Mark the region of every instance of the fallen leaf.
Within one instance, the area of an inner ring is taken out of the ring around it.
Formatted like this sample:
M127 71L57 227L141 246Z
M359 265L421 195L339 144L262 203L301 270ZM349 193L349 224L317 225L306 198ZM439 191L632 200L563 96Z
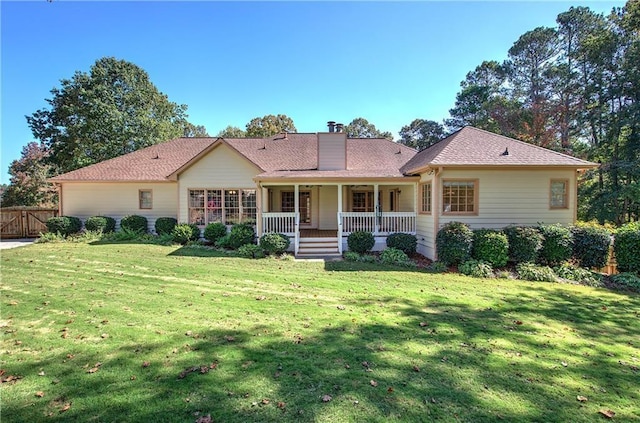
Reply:
M286 407L286 403L285 403L281 401L277 403L277 407L281 409L284 409Z
M392 393L394 392L394 388L393 387L389 387L387 390L388 393Z
M578 394L577 399L580 402L586 402L588 401L587 397L579 395Z
M39 391L35 393L35 396L39 398L45 397L43 396L45 395L43 391Z
M413 371L418 372L420 372L420 368L418 366L414 365L413 367Z
M88 368L87 373L93 374L91 373L96 373L99 369L99 367L94 367L89 369Z
M40 376L45 376L45 372L43 371L41 371L37 374Z
M345 310L346 307L342 305L338 305L337 308L339 310Z
M101 334L101 338L105 339L109 337L110 336L106 333L102 333L104 334Z
M515 320L514 323L517 325L522 325L523 323L523 322L519 320Z
M611 410L607 409L601 409L600 411L599 409L599 414L600 414L607 418L611 419L615 416L615 412Z
M370 384L371 386L376 387L378 386L378 382L374 380L370 380Z
M256 300L261 301L261 300L265 300L266 298L266 296L260 296L256 297Z
M322 402L328 402L332 400L332 397L329 395L324 395L322 398Z
M236 339L232 336L225 336L225 340L228 342L234 342L235 340Z
M270 402L270 400L266 398L262 399L261 403L264 405L268 405Z
M210 415L210 414L208 415L199 417L196 421L196 423L213 423L213 421Z
M145 361L142 363L142 367L145 368L149 367L150 366L150 362L149 361Z
M428 322L421 322L418 324L422 327L428 326Z
M68 411L71 407L71 403L67 403L58 411L61 413Z
M568 365L568 363L563 361L561 363L563 367L567 367Z
M134 375L133 374L130 378L130 380L134 381L135 380L138 378Z

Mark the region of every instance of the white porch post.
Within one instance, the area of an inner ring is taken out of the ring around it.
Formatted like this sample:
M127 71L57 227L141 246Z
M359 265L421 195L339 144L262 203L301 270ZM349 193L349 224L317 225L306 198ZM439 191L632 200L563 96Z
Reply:
M379 206L379 186L378 184L374 184L374 206L375 218L374 235L377 235L380 229L379 224L380 223L378 218L379 214L381 216L382 211Z
M343 185L338 183L338 190L337 209L338 229L337 233L338 243L338 252L342 255L342 229L343 231L342 224L343 198Z
M299 200L299 184L294 184L294 209L296 217L295 218L295 235L294 254L297 255L299 247L300 239L299 241L300 236L300 232L299 227L300 223Z
M256 206L257 210L256 217L256 230L258 241L262 235L263 227L263 216L262 218L263 206L262 208L263 189L259 184L256 191Z

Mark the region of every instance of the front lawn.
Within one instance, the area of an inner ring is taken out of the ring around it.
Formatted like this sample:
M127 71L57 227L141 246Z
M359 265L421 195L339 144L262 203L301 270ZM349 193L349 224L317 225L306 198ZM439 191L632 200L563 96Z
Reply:
M434 274L352 262L310 262L230 258L204 249L135 244L52 243L2 251L1 346L1 422L55 421L188 422L308 421L312 422L481 421L592 422L614 412L613 422L640 420L640 296L575 285L499 279L483 280L448 274Z

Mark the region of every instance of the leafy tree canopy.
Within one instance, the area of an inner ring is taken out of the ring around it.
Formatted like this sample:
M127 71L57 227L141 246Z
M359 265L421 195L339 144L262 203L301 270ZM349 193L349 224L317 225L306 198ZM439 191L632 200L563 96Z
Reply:
M266 115L262 117L257 117L251 120L246 126L246 136L253 138L262 138L272 136L279 133L286 132L295 133L297 130L292 119L285 115L280 114L276 115Z
M45 161L49 153L36 142L29 142L22 150L20 159L14 161L9 165L10 184L3 193L2 198L2 207L19 206L42 206L46 207L51 206L57 203L57 193L53 185L45 180L52 175L54 167Z
M49 160L58 166L60 171L65 172L121 155L192 132L186 130L186 106L173 103L155 87L144 70L132 63L109 56L95 61L88 73L77 71L71 79L61 79L61 87L51 89L52 98L46 100L50 107L37 111L26 118L34 135L50 152Z
M243 138L247 136L246 132L240 128L233 126L229 125L224 129L217 134L217 137L230 138Z
M348 137L353 138L385 138L392 139L393 137L392 133L388 131L381 132L377 129L375 125L369 122L368 120L361 117L359 117L352 120L349 124L345 126L345 131Z
M409 124L410 125L403 126L399 132L400 138L399 143L421 150L422 150L440 141L445 136L445 129L440 123L430 120L420 119L416 119Z

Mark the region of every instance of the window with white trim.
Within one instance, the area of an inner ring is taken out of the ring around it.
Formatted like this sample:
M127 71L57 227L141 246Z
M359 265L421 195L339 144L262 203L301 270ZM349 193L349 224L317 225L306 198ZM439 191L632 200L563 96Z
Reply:
M420 213L429 214L431 213L432 195L431 183L420 184L421 190L421 204Z
M256 189L189 189L188 210L188 216L189 223L194 223L200 226L205 226L210 223L221 222L228 225L245 222L250 223L255 223L257 207L256 202Z
M152 209L152 190L148 189L143 189L139 190L139 209Z

